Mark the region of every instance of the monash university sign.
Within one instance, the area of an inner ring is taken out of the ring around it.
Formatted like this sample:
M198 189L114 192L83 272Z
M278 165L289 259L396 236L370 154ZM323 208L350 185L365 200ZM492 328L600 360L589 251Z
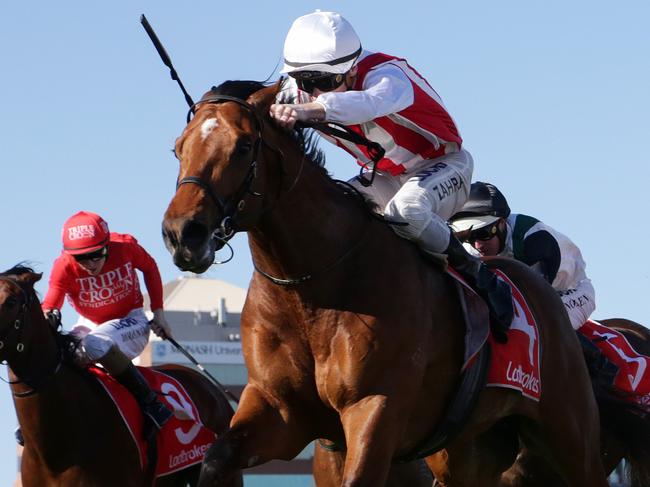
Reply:
M242 352L241 342L224 342L184 341L179 343L183 347L200 363L219 364L244 364ZM168 342L162 341L152 341L152 363L170 362L175 363L191 363L178 349Z

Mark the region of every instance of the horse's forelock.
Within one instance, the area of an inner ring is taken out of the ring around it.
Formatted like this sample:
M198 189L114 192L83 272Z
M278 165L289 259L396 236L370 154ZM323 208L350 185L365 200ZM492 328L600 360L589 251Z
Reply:
M223 95L232 96L244 100L254 93L267 86L263 83L258 81L248 80L227 80L217 86L213 86L210 91L209 91L203 95L202 99L215 95Z

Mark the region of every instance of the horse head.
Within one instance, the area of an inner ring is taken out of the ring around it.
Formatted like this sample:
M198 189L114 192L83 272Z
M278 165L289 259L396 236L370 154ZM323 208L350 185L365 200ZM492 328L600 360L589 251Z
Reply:
M0 360L11 361L15 354L23 352L24 348L25 328L34 317L44 319L34 289L34 284L40 280L42 274L33 272L30 268L18 265L7 271L0 274Z
M263 140L263 133L267 132L268 111L280 87L279 83L268 88L258 82L244 81L228 81L206 93L195 106L195 114L175 143L175 154L180 163L176 192L165 214L162 227L164 241L179 269L202 273L213 263L215 251L219 250L236 231L249 229L253 225L262 208L269 203L268 185L262 181L264 174L269 174L269 165L278 163L277 154ZM281 171L273 171L279 177Z

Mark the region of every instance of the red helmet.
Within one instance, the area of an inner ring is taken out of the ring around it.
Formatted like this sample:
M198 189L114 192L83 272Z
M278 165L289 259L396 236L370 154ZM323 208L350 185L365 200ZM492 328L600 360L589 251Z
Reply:
M94 252L106 246L109 240L109 229L107 223L97 214L90 212L81 211L70 217L64 224L62 232L63 249L65 253L72 255L76 255Z

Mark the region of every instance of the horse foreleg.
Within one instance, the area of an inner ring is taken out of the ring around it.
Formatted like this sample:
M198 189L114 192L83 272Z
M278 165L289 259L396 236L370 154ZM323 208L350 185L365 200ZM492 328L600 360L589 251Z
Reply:
M267 462L273 459L291 460L311 441L308 425L291 414L283 407L274 406L268 401L263 393L253 385L248 385L245 389L236 412L231 421L230 429L217 439L207 452L202 465L198 487L231 487L229 483L240 469L247 468Z
M398 437L402 432L402 424L396 411L387 404L386 396L369 396L347 408L340 414L345 434L347 446L347 451L341 487L376 487L385 485Z

